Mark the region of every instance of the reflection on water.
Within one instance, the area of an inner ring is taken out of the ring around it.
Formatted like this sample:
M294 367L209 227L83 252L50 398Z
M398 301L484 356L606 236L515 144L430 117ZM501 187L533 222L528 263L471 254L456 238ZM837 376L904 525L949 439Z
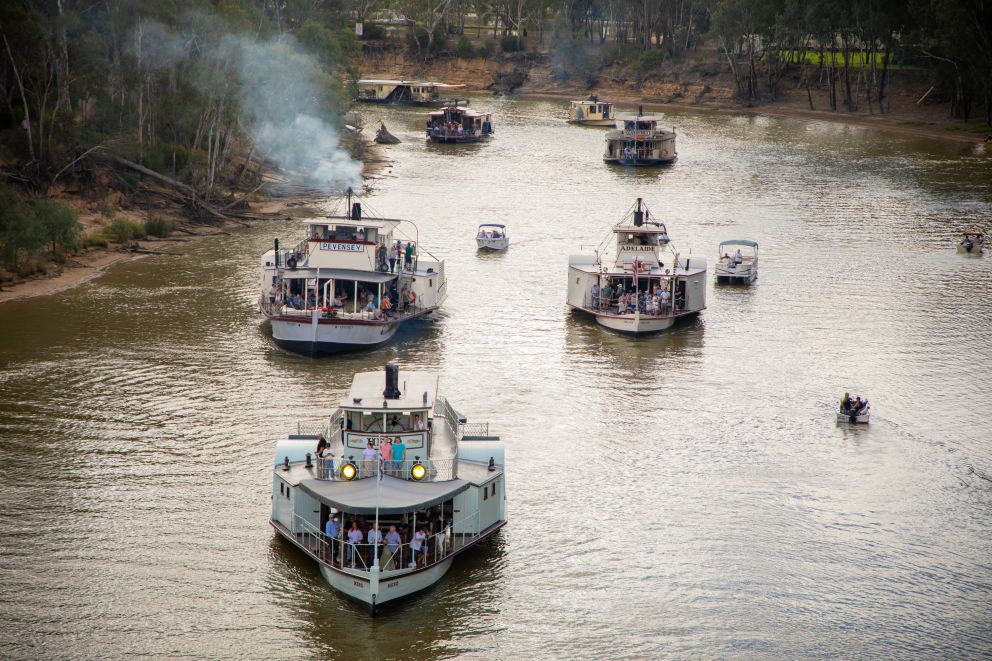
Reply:
M317 361L277 350L254 306L258 256L279 238L297 240L299 221L279 221L182 246L180 253L125 264L77 291L0 306L0 540L0 649L5 657L65 656L627 658L692 657L966 657L992 652L991 488L970 467L990 475L992 390L983 383L992 366L992 258L964 259L952 251L960 230L992 215L989 163L969 149L824 122L677 112L665 119L678 130L680 159L672 168L623 170L602 164L603 132L564 125L564 103L486 97L472 106L494 111L499 134L489 142L467 147L427 144L421 110L365 108L367 127L381 119L405 142L387 148L395 162L369 202L380 214L415 219L420 241L445 261L451 289L443 311L375 350ZM334 407L356 371L378 369L390 359L407 369L437 369L444 393L471 419L489 420L507 442L509 523L492 544L460 559L437 587L374 620L325 585L314 565L268 527L273 439ZM761 278L750 288L709 285L707 310L662 335L634 340L607 332L563 304L568 254L599 243L636 197L644 197L683 253L714 258L721 239L750 237L761 244ZM870 429L835 424L834 403L844 389L867 395L874 405ZM483 222L506 223L513 241L506 253L479 254L473 237Z

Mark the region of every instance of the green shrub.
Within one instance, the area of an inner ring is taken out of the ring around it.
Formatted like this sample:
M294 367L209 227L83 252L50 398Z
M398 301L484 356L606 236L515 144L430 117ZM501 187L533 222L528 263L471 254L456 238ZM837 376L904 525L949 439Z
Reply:
M20 274L35 253L46 244L46 236L43 228L37 220L33 206L27 203L22 195L17 191L0 183L0 257L6 267Z
M108 241L106 237L103 233L97 232L84 238L84 245L87 247L101 247L106 248L108 245Z
M50 200L40 199L33 202L35 215L43 230L46 240L51 246L51 255L53 259L57 259L66 252L78 249L79 245L79 235L82 229L75 210Z
M496 48L494 42L490 40L486 40L478 49L478 53L482 58L487 59L491 58L495 53Z
M448 42L448 37L443 25L438 25L433 34L433 42L428 49L429 33L423 28L419 27L407 31L406 37L408 50L418 53L435 54L446 49Z
M634 62L635 68L641 73L649 73L660 68L663 63L665 58L665 54L663 49L650 49L644 51L638 55Z
M126 242L135 239L145 238L146 234L143 225L123 218L118 218L112 222L110 226L105 231L109 239L119 242Z
M116 211L114 207L107 202L103 202L100 206L100 212L102 216L106 218L111 219L116 215Z
M459 57L466 59L473 58L476 53L476 49L468 38L467 36L462 35L457 42L456 52Z
M144 222L144 229L147 235L163 238L168 236L173 231L173 226L171 222L164 218L159 216L153 216Z

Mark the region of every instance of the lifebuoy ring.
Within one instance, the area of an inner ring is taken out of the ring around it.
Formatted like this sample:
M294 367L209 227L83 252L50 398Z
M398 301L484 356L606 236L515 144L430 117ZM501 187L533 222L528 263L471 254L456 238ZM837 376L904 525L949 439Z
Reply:
M294 256L290 256L286 261L286 265L289 269L294 270L297 268L297 260Z

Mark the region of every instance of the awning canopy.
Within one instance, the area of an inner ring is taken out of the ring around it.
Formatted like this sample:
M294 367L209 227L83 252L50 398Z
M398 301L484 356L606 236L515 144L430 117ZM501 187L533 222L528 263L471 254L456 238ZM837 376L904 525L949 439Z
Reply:
M720 243L719 246L730 245L739 245L751 247L758 247L758 243L754 241L748 240L725 240Z
M480 228L487 227L492 227L505 228L505 224L485 223L479 225Z
M397 278L398 274L383 273L372 271L365 271L346 269L319 268L319 278L341 280L352 280L371 283L385 283ZM283 271L283 277L287 279L314 278L318 276L318 269L314 267L304 267L294 270Z
M377 507L380 514L400 514L430 507L451 499L456 495L469 488L469 482L459 479L440 482L413 482L385 475L380 482L373 478L352 481L332 481L312 479L301 481L299 488L326 505L354 514L375 514Z

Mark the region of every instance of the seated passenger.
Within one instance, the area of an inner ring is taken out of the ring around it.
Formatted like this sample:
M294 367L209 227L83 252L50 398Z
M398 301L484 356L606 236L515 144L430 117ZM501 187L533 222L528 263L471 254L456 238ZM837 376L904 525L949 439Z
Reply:
M850 397L848 392L845 392L840 404L842 413L849 413L852 405Z

